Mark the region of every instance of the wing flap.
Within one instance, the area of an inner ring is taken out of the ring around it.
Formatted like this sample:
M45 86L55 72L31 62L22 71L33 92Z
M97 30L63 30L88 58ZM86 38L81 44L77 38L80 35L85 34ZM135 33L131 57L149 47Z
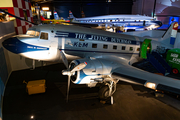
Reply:
M152 73L147 72L134 67L129 65L123 65L119 67L112 71L111 77L115 79L119 79L119 80L135 84L143 85L144 86L153 89L166 91L171 92L178 94L180 94L180 80L164 76L159 75ZM148 85L151 84L150 86Z

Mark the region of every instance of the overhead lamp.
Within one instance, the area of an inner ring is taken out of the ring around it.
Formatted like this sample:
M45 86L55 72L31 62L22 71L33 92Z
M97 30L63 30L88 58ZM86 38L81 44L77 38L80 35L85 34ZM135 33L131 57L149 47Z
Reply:
M49 7L42 7L42 10L49 10Z

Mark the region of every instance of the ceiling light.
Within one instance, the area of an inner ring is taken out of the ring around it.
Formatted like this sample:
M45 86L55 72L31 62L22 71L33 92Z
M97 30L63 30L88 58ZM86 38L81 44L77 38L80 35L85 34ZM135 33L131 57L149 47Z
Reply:
M42 10L49 10L49 7L42 7Z

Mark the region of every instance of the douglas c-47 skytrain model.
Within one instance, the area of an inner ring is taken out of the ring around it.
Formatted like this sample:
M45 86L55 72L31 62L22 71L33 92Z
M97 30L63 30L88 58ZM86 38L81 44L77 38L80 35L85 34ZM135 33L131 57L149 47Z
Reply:
M128 15L124 14L120 15L109 15L97 16L91 17L75 18L72 13L73 12L69 11L69 18L72 19L72 24L76 24L84 26L93 25L92 27L102 29L103 27L106 31L115 32L122 31L123 28L125 30L123 31L132 30L138 31L141 30L152 30L157 28L161 26L162 26L162 22L155 19L155 18L147 16L137 15ZM97 25L96 27L94 26Z
M121 34L113 33L105 31L81 27L77 26L55 25L50 24L46 25L42 25L34 26L29 29L25 35L18 35L13 37L6 40L2 43L5 48L10 51L28 58L44 61L60 61L64 63L67 69L62 71L62 75L68 75L68 88L67 97L69 90L70 80L75 84L86 84L90 87L94 87L98 83L102 83L102 87L100 88L99 95L100 99L105 99L113 95L116 90L116 85L119 80L145 86L146 87L156 90L160 90L172 92L180 95L180 81L168 77L162 76L147 72L131 66L134 62L138 62L143 58L139 57L145 54L145 57L152 51L162 47L166 49L172 49L177 42L175 41L178 27L178 23L174 22L161 38L150 38L138 37L130 35ZM68 61L71 61L70 65L68 65Z

